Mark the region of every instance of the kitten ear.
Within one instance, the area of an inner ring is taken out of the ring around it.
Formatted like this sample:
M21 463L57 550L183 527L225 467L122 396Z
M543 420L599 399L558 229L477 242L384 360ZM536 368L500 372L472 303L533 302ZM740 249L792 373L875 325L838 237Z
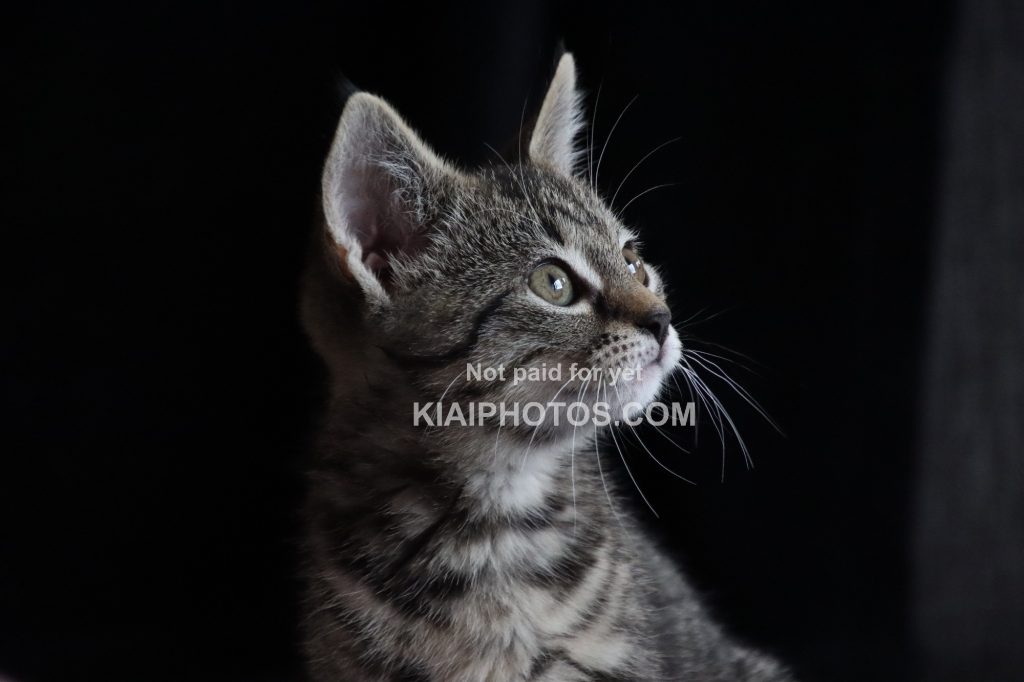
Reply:
M456 174L429 149L386 102L375 96L360 91L350 97L343 111L325 167L322 180L323 208L328 230L344 260L344 265L366 294L383 302L389 301L387 287L391 275L389 257L414 255L426 242L424 209L427 191L445 176Z
M583 118L580 95L576 87L576 72L574 60L570 53L564 53L560 60L534 126L529 145L529 156L533 162L549 166L569 176L573 173L581 152L574 142L582 126Z

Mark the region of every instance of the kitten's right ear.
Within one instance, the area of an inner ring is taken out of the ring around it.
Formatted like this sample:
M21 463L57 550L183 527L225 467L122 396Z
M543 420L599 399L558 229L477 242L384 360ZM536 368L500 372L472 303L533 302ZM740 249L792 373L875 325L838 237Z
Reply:
M358 92L350 97L343 111L325 167L322 180L323 208L328 230L342 260L343 267L359 284L366 296L380 303L389 303L388 285L394 259L413 256L426 242L425 208L428 193L446 176L456 176L455 172L430 150L387 103L374 95Z

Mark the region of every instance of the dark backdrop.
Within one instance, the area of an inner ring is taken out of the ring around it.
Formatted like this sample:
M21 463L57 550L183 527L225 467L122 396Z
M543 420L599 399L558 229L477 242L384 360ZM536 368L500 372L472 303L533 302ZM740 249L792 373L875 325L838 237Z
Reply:
M642 155L675 137L626 180L617 207L651 186L674 182L631 202L624 215L645 234L649 256L668 270L677 317L698 316L692 333L752 357L754 373L728 365L782 426L782 437L719 383L718 388L750 447L755 467L747 470L734 441L724 453L706 420L696 452L685 457L654 433L642 434L656 454L699 484L690 487L664 475L633 442L626 455L661 519L651 521L683 559L713 607L737 634L784 657L807 680L903 680L917 671L912 546L925 329L951 61L958 22L947 3L918 0L874 8L860 2L552 4L508 1L404 8L388 3L148 3L116 8L36 5L11 19L18 82L6 88L16 124L5 169L3 368L3 471L0 480L0 670L19 680L282 679L297 676L296 541L301 468L322 394L320 369L296 323L296 285L316 208L320 169L341 105L341 76L388 98L440 152L466 165L493 160L484 142L500 147L543 93L559 38L576 55L600 147L608 140L598 184L609 196Z

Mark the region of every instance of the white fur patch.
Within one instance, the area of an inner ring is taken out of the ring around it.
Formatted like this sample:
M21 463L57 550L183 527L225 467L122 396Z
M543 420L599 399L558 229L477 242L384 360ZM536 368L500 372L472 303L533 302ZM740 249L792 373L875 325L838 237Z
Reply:
M560 458L557 453L541 447L530 448L500 449L496 452L494 466L471 476L468 482L468 491L478 498L494 512L511 514L524 512L541 506L554 484L554 476L559 466Z

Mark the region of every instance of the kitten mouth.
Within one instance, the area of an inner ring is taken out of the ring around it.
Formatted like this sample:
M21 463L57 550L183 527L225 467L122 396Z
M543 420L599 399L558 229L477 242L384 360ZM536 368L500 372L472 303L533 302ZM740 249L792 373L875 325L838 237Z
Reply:
M662 361L666 358L668 343L661 343L657 353L644 367L645 370L655 366L662 368Z
M666 373L678 360L682 350L682 342L674 341L671 336L660 344L656 355L644 368L645 370L655 367Z

